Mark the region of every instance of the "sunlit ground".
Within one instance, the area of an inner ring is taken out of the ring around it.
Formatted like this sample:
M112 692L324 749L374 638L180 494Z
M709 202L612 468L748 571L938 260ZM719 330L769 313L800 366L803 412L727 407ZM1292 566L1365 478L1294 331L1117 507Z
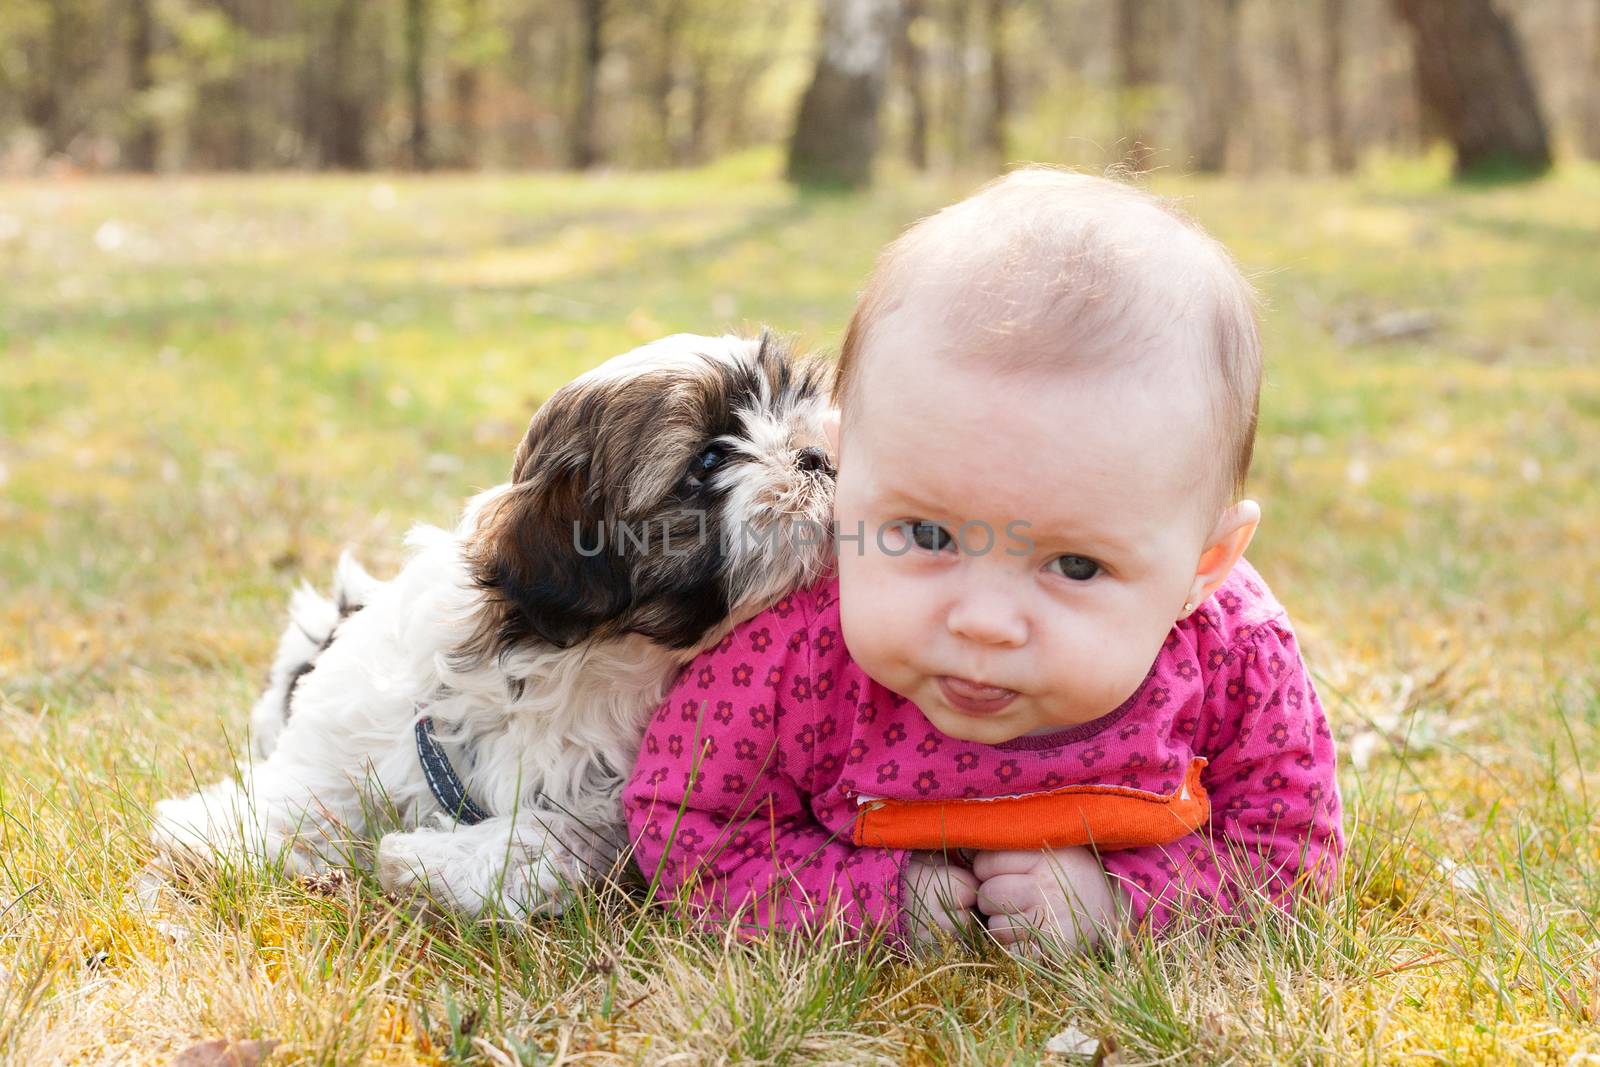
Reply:
M468 491L502 479L521 428L540 399L584 366L665 332L767 324L833 345L877 249L903 224L972 184L897 180L862 198L803 198L774 179L776 160L759 154L699 172L598 177L266 177L0 185L0 1061L160 1062L203 1037L274 1038L277 1063L447 1063L800 1061L1033 1062L1065 1027L1114 1038L1124 1062L1403 1060L1458 1063L1600 1063L1600 661L1600 171L1568 169L1537 185L1451 190L1440 165L1388 170L1359 181L1156 179L1234 249L1264 291L1270 368L1252 490L1267 516L1250 556L1291 610L1340 742L1351 845L1343 900L1286 926L1126 950L1074 965L1024 971L997 955L951 954L905 966L838 947L735 946L688 932L625 897L603 896L559 922L498 928L419 924L398 915L369 882L324 894L254 871L179 893L135 894L152 801L226 772L296 581L325 581L340 547L353 544L380 573L399 562L399 535L414 521L447 522Z

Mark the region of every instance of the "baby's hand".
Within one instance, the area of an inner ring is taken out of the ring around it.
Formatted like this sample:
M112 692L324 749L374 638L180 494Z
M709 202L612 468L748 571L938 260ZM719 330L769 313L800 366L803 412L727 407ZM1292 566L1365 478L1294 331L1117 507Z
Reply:
M954 937L965 933L977 918L974 909L978 894L978 881L973 872L945 860L941 852L913 852L903 875L903 897L908 937L915 944L924 945L937 941L935 930Z
M1090 948L1119 921L1115 891L1094 854L1082 846L1050 850L990 851L976 853L972 870L978 881L977 906L988 919L987 926L996 940L1014 952L1039 952L1042 938L1048 947L1071 951Z

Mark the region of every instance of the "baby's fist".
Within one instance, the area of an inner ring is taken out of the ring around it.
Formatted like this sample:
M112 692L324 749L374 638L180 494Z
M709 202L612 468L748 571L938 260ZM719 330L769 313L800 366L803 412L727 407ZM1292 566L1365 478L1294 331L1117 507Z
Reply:
M903 876L903 901L905 906L908 937L915 944L929 944L938 940L935 931L957 937L970 928L976 918L974 910L978 897L978 880L971 870L947 862L940 852L912 852Z
M1038 951L1040 934L1049 939L1053 946L1068 951L1091 948L1117 921L1117 905L1112 886L1097 858L1088 848L1075 847L1049 850L980 851L974 858L973 871L979 882L977 897L979 910L988 917L988 927L994 938L1010 950Z

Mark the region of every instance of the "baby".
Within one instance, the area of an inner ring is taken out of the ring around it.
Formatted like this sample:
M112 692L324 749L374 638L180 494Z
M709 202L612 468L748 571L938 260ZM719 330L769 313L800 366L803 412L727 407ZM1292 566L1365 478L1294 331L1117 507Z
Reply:
M740 626L687 667L655 714L625 796L638 861L663 896L683 894L703 917L764 928L811 927L828 920L910 942L984 922L996 940L1018 949L1084 946L1128 925L1160 931L1182 913L1237 916L1329 886L1344 846L1332 738L1285 612L1242 556L1261 520L1257 503L1239 498L1253 452L1261 355L1250 287L1218 243L1157 198L1122 183L1036 168L1015 172L912 227L884 252L854 313L840 354L831 437L838 463L835 572Z

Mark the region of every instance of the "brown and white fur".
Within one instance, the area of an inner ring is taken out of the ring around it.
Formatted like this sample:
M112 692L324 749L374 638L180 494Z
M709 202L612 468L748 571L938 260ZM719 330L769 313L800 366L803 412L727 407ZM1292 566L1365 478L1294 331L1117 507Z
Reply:
M454 531L419 525L406 538L413 553L395 578L377 582L348 559L341 561L334 601L300 592L267 689L252 714L256 743L236 778L158 805L153 837L165 866L278 860L290 875L307 875L359 860L382 811L402 827L377 841L376 874L385 889L471 914L527 915L560 911L573 886L611 867L625 836L619 798L649 712L688 659L787 591L820 575L829 564L833 470L821 430L832 369L825 363L794 358L775 339L677 335L614 358L564 387L537 411L516 454L510 481L473 497ZM466 789L493 817L472 827L453 822L428 790L413 733L424 712Z

